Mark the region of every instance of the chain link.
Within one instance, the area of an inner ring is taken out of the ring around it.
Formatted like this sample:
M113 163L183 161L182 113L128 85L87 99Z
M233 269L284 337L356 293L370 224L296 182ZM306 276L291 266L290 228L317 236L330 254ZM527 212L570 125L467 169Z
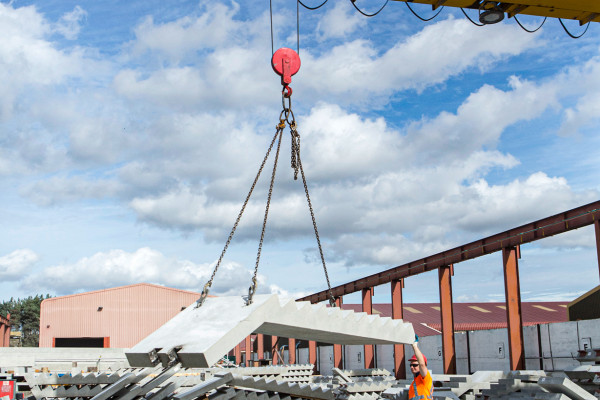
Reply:
M285 126L285 120L281 119L282 114L280 117L280 123L276 127L276 132L272 140L265 156L260 166L258 171L235 222L215 267L209 280L205 285L201 294L201 296L197 301L196 307L200 307L203 303L208 295L211 286L215 276L225 254L232 239L246 207L249 201L255 187L277 138L277 137L281 135Z
M271 178L263 222L259 244L257 254L254 273L252 280L252 285L249 289L249 293L248 298L246 301L246 305L252 304L253 296L256 290L257 282L257 276L260 259L266 228L266 227L272 194L276 173L276 172L282 139L283 130L279 130L279 138L273 166ZM277 126L281 126L281 123Z
M320 256L328 288L329 296L329 302L331 307L337 307L333 294L322 248L311 200L305 175L300 158L300 135L297 130L295 118L292 108L292 104L290 95L285 96L285 90L282 94L282 109L276 131L251 187L227 240L223 250L220 256L209 280L204 287L201 296L197 301L196 307L200 307L206 298L220 264L233 237L238 225L268 158L273 148L275 141L279 138L273 167L265 211L252 281L248 291L248 296L246 300L246 305L252 304L253 297L257 288L257 278L258 270L266 228L268 216L282 139L283 130L287 123L290 127L291 141L291 166L294 171L294 180L298 179L298 172L300 172L318 246Z
M308 189L308 187L300 156L300 136L297 131L295 121L291 121L290 128L292 140L292 168L294 168L294 177L297 179L298 168L301 174L303 184L310 213L321 260L328 288L329 296L329 302L331 307L337 307L332 291L325 260L321 244L315 216L314 213Z

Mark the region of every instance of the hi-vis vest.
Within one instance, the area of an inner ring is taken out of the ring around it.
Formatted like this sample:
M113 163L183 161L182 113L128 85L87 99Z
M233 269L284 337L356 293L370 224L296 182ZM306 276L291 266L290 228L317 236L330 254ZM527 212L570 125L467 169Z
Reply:
M428 371L426 376L417 375L410 386L409 393L409 400L422 400L420 399L433 400L432 392L433 394L433 384L432 377L429 371Z

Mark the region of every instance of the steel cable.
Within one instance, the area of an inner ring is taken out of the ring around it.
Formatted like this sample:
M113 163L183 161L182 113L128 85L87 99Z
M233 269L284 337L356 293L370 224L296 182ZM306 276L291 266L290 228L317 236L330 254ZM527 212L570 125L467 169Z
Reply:
M574 39L578 39L582 37L587 31L589 27L591 21L587 23L585 30L578 36L574 36L566 27L563 22L561 18L558 18L560 23L565 31L570 37Z
M464 10L462 7L461 10L467 19L473 24L477 26L481 26L480 27L484 25L485 24L480 24L473 21Z
M375 16L381 12L387 5L389 1L390 0L386 0L382 7L376 12L372 14L368 14L364 12L358 8L353 0L350 0L350 1L356 10L364 16L368 17L372 17Z
M540 29L543 26L547 19L547 17L544 17L544 19L540 25L539 27L534 30L530 30L524 27L517 18L516 14L515 16L514 14L514 18L518 25L525 31L529 33L534 33Z
M432 20L438 16L443 9L444 7L442 6L438 12L433 16L430 18L426 19L417 14L412 8L409 4L408 2L405 2L406 5L412 13L414 15L419 19L422 21L427 22Z
M299 3L305 8L309 10L316 10L320 8L328 2L328 0L324 0L319 6L315 7L310 7L306 5L300 0L298 0L298 4Z

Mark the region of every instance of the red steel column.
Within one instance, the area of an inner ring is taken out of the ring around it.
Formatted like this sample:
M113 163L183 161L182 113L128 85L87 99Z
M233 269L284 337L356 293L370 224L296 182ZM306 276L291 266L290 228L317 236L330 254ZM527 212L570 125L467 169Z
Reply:
M445 374L456 374L456 357L455 350L454 327L453 311L452 290L451 276L453 275L453 265L438 267L440 300L442 333L443 369Z
M6 343L6 331L8 328L9 327L2 322L4 321L0 321L0 338L1 344L0 342L0 347L8 347L8 345Z
M256 340L257 342L257 359L260 360L264 359L264 335L262 334L257 334Z
M402 308L403 304L402 297L402 290L404 282L403 278L398 280L393 280L391 283L392 311L392 319L402 319L403 315ZM405 379L406 377L405 359L404 344L394 344L394 370L396 379Z
M596 220L594 221L595 233L596 243L599 272L600 274L600 220Z
M251 353L252 355L252 348L251 335L248 335L245 340L245 346L246 362L246 366L252 366L251 360L252 358Z
M362 311L368 314L372 314L372 305L373 287L371 287L366 289L362 289ZM373 345L364 345L364 365L366 369L374 368L374 350Z
M333 347L334 359L334 368L344 369L343 368L342 349L342 345L336 344L335 343ZM336 306L340 308L341 308L343 303L343 299L342 297L338 297L337 299L336 297Z
M236 365L240 365L242 361L241 352L241 346L239 343L235 348L234 352L235 354L236 361ZM54 345L53 346L54 348Z
M314 365L313 366L313 374L316 374L317 370L317 345L316 341L309 341L309 363Z
M511 370L520 370L524 369L524 362L525 358L524 351L522 327L522 317L518 268L518 247L509 247L502 249L504 270L505 292L507 311L508 335L510 359L510 366Z
M288 338L288 348L289 360L289 364L296 364L296 339L294 338Z
M10 341L11 325L10 320L11 314L9 313L8 312L6 317L7 323L5 329L5 335L4 339L6 344L6 347L10 347Z

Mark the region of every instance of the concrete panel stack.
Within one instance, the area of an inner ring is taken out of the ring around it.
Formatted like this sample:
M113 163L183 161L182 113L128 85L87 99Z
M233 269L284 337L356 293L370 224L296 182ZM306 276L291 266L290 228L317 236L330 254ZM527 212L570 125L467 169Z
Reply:
M77 398L83 400L192 400L201 399L224 400L316 400L406 400L411 380L395 380L388 371L380 369L345 370L335 369L332 376L311 376L312 365L297 365L239 368L185 369L176 364L167 368L159 367L139 369L125 369L112 373L69 374L61 376L38 373L29 373L25 376L35 399ZM599 372L596 365L586 365L565 372L523 371L512 372L492 371L479 371L471 375L434 375L434 400L502 400L507 399L574 400L598 400L594 395L600 383Z

